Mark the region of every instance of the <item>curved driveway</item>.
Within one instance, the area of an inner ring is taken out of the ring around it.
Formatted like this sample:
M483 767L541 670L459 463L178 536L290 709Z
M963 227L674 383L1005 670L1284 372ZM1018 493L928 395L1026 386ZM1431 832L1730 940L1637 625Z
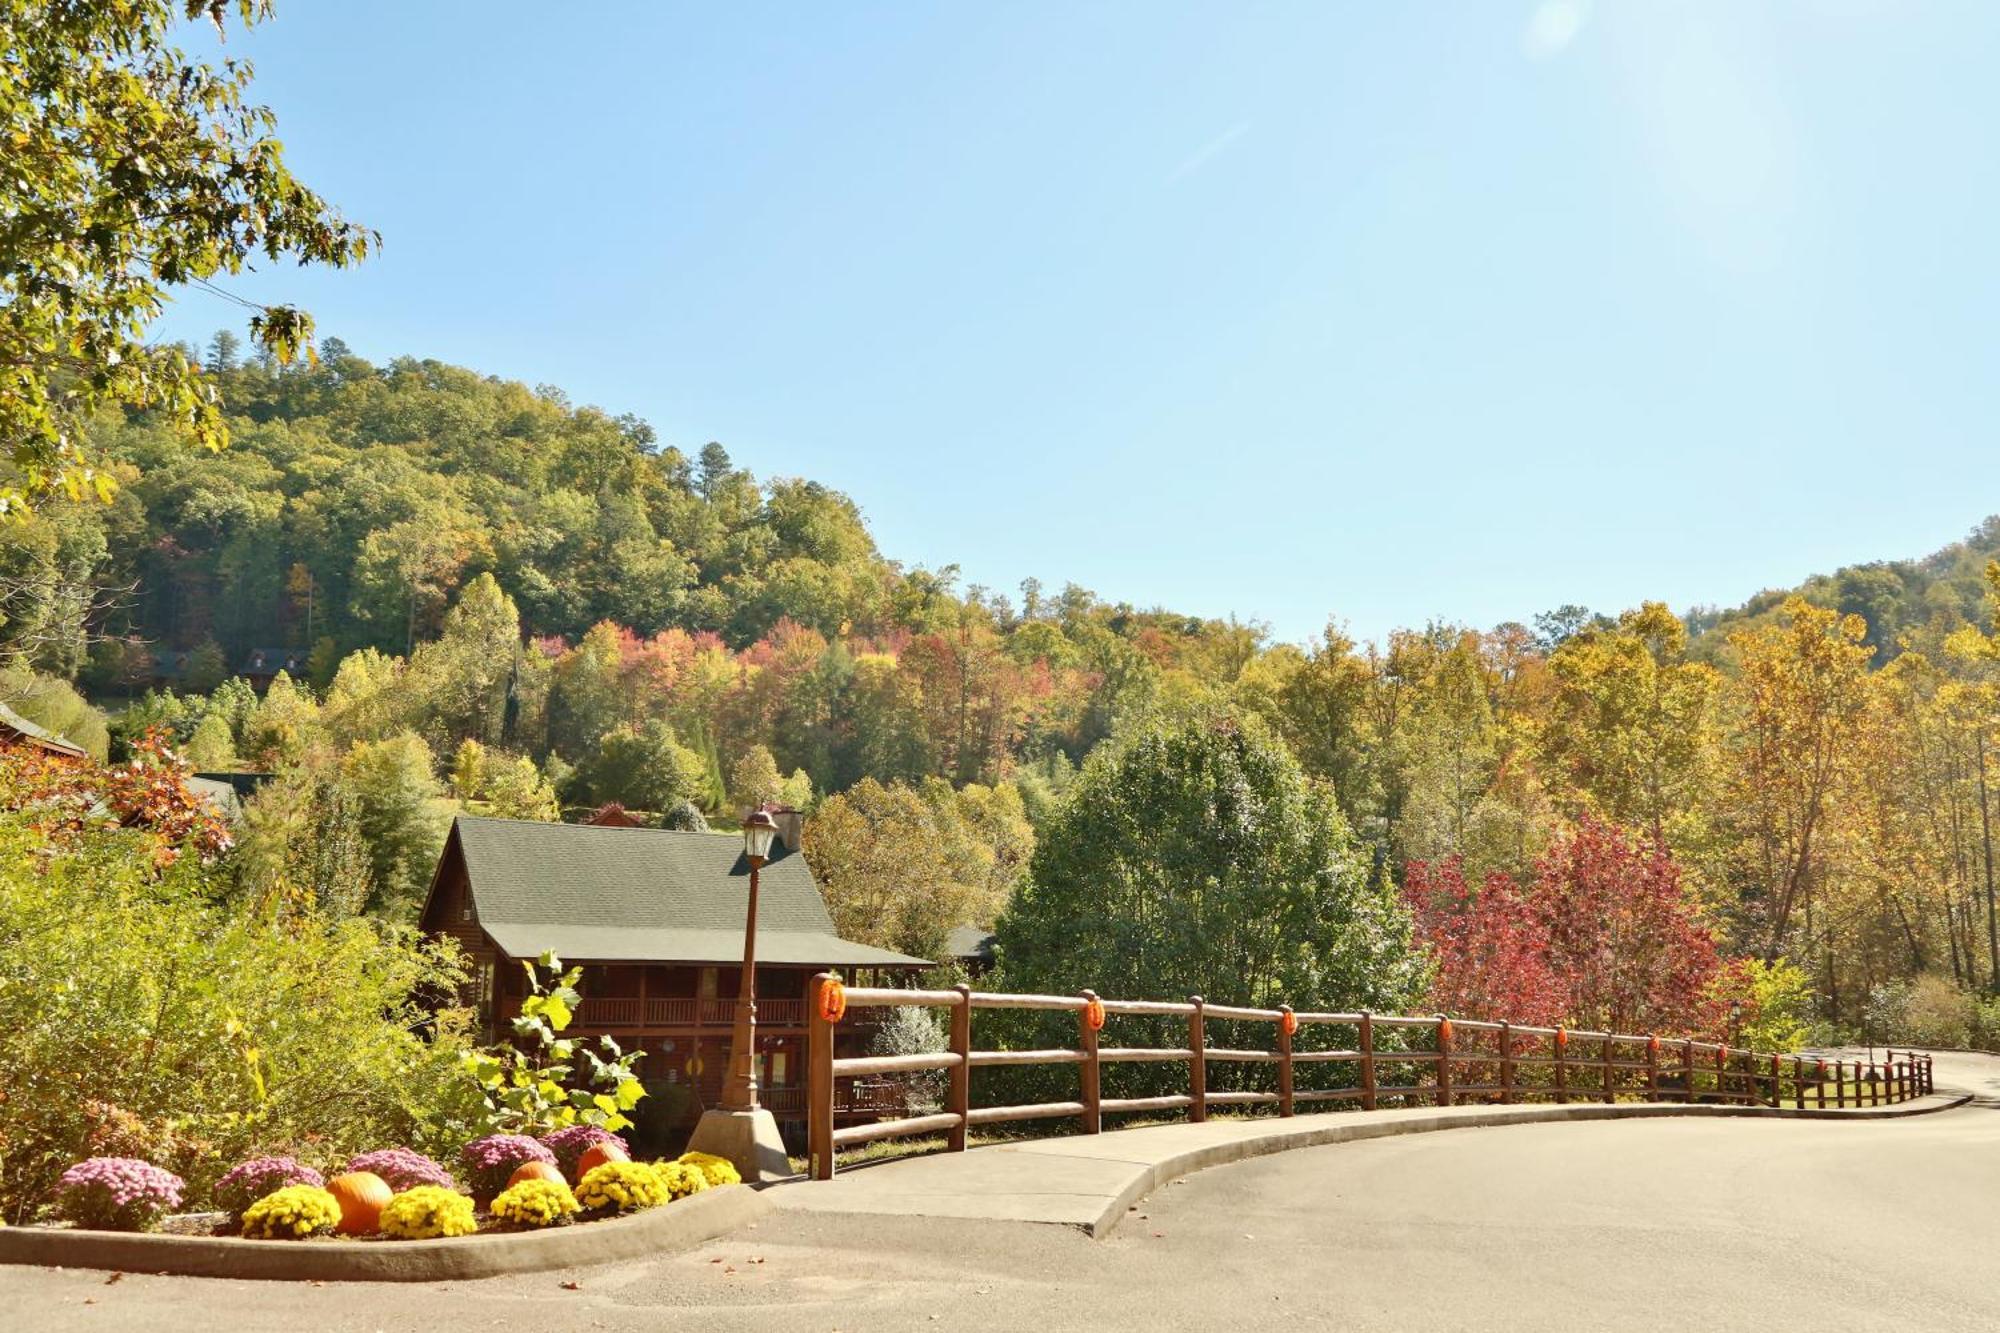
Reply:
M1207 1171L1159 1191L1104 1242L1056 1227L781 1212L744 1235L659 1261L434 1287L309 1288L243 1283L31 1270L0 1271L0 1291L25 1328L242 1328L833 1329L1209 1330L1226 1328L1431 1329L1869 1329L1996 1330L2000 1320L2000 1059L1939 1055L1937 1083L1977 1090L1986 1104L1906 1120L1838 1123L1745 1119L1643 1120L1470 1129L1309 1149Z

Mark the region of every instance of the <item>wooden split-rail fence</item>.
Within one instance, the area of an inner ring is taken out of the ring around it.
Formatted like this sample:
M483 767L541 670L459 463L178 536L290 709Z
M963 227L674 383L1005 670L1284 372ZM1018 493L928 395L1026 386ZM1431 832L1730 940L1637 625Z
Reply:
M1366 1110L1395 1106L1634 1100L1834 1108L1896 1104L1933 1091L1931 1059L1922 1053L1885 1051L1881 1060L1850 1060L1739 1050L1718 1043L1433 1016L1381 1015L1225 1006L1196 996L1183 1001L1106 999L1087 990L1071 996L940 990L843 987L834 973L814 977L809 998L807 1117L812 1176L830 1180L839 1151L882 1138L945 1134L950 1150L963 1151L973 1127L1039 1120L1073 1119L1082 1133L1099 1133L1106 1115L1181 1112L1198 1123L1215 1107L1272 1107L1289 1117L1302 1105L1347 1102ZM834 1028L851 1008L918 1006L948 1010L946 1051L834 1058ZM941 1109L836 1126L837 1092L844 1081L932 1072L946 1074ZM1048 1049L982 1050L972 1045L975 1010L1069 1011L1077 1016L1075 1045ZM970 1105L973 1069L1076 1065L1078 1096L1073 1100L977 1107ZM1103 1097L1103 1066L1143 1062L1186 1065L1186 1092L1135 1097ZM1108 1023L1127 1015L1185 1022L1185 1046L1117 1046L1101 1040ZM1210 1089L1212 1065L1275 1065L1274 1088ZM1243 1047L1209 1045L1209 1023L1270 1027L1273 1044ZM1315 1065L1347 1066L1351 1081L1336 1087L1301 1087L1297 1075ZM1316 1047L1294 1042L1307 1029L1330 1029L1336 1041L1352 1033L1352 1046Z

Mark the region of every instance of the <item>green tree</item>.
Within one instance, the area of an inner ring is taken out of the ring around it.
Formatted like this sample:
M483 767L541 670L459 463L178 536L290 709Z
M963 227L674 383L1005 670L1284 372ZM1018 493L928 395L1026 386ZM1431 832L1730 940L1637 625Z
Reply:
M55 5L9 0L0 9L0 142L8 145L8 170L0 174L0 435L9 444L16 476L0 486L0 515L17 511L51 492L111 494L112 475L86 459L81 443L85 421L103 403L151 408L195 442L218 448L227 433L213 390L177 344L149 344L144 333L174 288L238 272L254 253L340 267L365 257L375 237L343 219L292 175L284 161L270 110L246 102L250 65L192 60L168 42L175 21L206 14L220 30L231 8L246 28L269 13L268 0L130 0L114 5ZM251 320L252 337L283 362L310 345L312 321L295 307L264 307Z
M655 719L639 727L623 726L606 733L576 773L584 800L594 804L617 802L633 809L662 812L699 791L703 766L700 756L678 742L668 724Z
M236 756L232 730L226 717L218 713L205 713L184 748L183 755L191 770L199 772L225 771L234 767Z
M413 919L423 899L451 817L452 804L443 798L430 750L417 734L406 732L383 741L356 743L341 762L341 775L355 801L357 819L367 843L374 890L367 907L392 920Z
M486 803L489 811L494 817L554 822L560 818L560 806L553 783L544 776L530 757L488 754L482 768L481 797Z
M1386 888L1374 882L1330 793L1310 782L1284 747L1255 719L1218 713L1134 737L1118 748L1093 754L1036 846L1024 885L998 921L998 952L1010 989L1068 993L1087 986L1114 997L1177 998L1196 993L1227 1003L1394 1010L1416 997L1425 969L1411 946L1408 916Z
M287 920L336 919L357 914L373 895L376 869L360 802L334 766L316 762L283 769L244 803L239 846L235 861L239 893L260 912Z

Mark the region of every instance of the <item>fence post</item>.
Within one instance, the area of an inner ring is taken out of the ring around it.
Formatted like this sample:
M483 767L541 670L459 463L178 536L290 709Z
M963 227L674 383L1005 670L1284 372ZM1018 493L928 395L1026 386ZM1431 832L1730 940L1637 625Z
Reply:
M1290 1005L1280 1005L1281 1017L1278 1021L1279 1081L1280 1115L1285 1118L1294 1115L1294 1086L1292 1012Z
M1501 1096L1503 1104L1510 1104L1514 1102L1512 1043L1511 1028L1509 1022L1503 1021L1499 1025L1499 1040Z
M1615 1099L1613 1058L1614 1048L1611 1032L1607 1031L1600 1034L1601 1090L1601 1100L1607 1104L1613 1103Z
M1377 1086L1374 1053L1372 1015L1364 1011L1360 1016L1358 1030L1361 1056L1362 1098L1363 1109L1370 1111L1377 1109Z
M1793 1055L1793 1075L1795 1087L1795 1109L1805 1109L1806 1097L1802 1058Z
M1816 1058L1815 1084L1816 1108L1823 1110L1826 1106L1826 1064L1824 1060Z
M819 1180L832 1180L835 1167L832 1137L834 1127L833 1026L823 1014L822 993L827 984L837 979L831 972L814 975L809 988L808 1013L808 1149L812 1177Z
M1834 1065L1836 1100L1836 1108L1844 1108L1846 1104L1845 1061L1837 1059Z
M1436 1104L1441 1107L1450 1107L1453 1103L1451 1068L1452 1030L1449 1018L1440 1013L1437 1017L1436 1042L1438 1055L1435 1074Z
M1781 1106L1781 1062L1780 1057L1777 1053L1773 1053L1770 1058L1771 1082L1771 1089L1769 1105L1773 1108Z
M1716 1052L1717 1093L1718 1099L1726 1102L1730 1099L1728 1077L1728 1065L1729 1051L1727 1045L1719 1045Z
M1684 1082L1683 1100L1691 1105L1695 1100L1695 1076L1693 1044L1692 1038L1684 1038L1682 1045L1682 1071Z
M1197 1123L1205 1121L1206 1113L1205 1041L1204 1004L1202 996L1194 995L1189 998L1193 1008L1189 1023L1190 1047L1190 1120Z
M1079 1012L1079 1042L1085 1058L1080 1068L1081 1084L1081 1099L1085 1109L1082 1118L1082 1133L1096 1134L1101 1132L1101 1066L1099 1052L1099 1032L1090 1022L1089 1006L1098 998L1093 990L1085 989L1081 993L1086 1002L1086 1008Z
M1647 1038L1646 1053L1646 1064L1647 1102L1657 1102L1659 1098L1659 1037L1655 1034L1649 1034Z
M1566 1029L1559 1027L1552 1039L1554 1050L1553 1076L1557 1103L1566 1104L1568 1100L1566 1058L1567 1034Z
M950 1069L948 1110L959 1118L948 1134L948 1150L961 1152L966 1150L969 1124L970 1035L972 1010L969 985L961 984L953 988L959 997L950 1015L950 1050L957 1058L957 1063Z

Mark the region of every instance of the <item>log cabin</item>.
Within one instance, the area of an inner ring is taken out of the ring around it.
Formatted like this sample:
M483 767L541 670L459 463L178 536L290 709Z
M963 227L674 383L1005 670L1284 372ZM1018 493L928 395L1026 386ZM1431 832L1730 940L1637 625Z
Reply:
M644 1137L669 1137L718 1101L727 1064L741 969L749 866L735 834L457 817L441 854L420 920L427 934L455 939L472 962L467 1003L487 1043L505 1038L527 990L523 962L551 951L567 965L582 965L581 1000L570 1035L610 1034L623 1048L645 1051L638 1070L649 1094L640 1123ZM798 816L784 811L770 859L761 870L756 974L759 1096L791 1138L803 1133L807 987L812 974L833 969L856 985L908 985L930 962L840 938L799 844ZM903 1109L892 1088L842 1085L842 1117L855 1119ZM875 1033L870 1023L849 1021L837 1029L837 1055L861 1054Z

